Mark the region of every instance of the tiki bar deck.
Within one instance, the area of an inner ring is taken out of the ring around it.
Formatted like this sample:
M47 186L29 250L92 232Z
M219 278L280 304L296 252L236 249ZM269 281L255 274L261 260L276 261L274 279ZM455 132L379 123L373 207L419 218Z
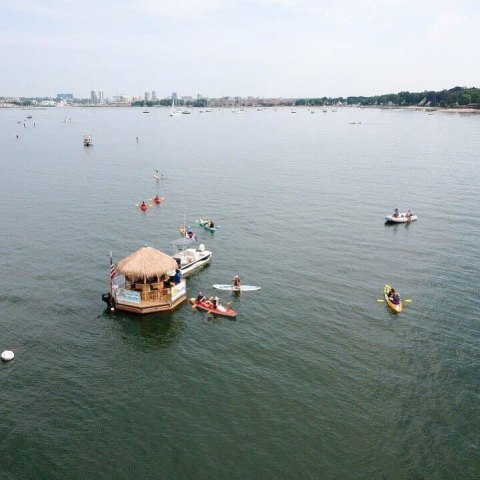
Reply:
M145 246L118 262L116 269L117 274L122 274L112 283L109 297L111 306L119 310L142 314L173 311L181 305L187 298L185 281L178 272L176 261L170 256L151 247Z

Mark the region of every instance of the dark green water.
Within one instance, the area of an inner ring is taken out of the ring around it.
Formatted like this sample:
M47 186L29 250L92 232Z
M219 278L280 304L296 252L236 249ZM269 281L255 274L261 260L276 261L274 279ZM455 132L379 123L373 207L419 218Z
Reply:
M184 479L347 478L370 479L474 479L480 477L479 298L480 116L352 109L317 114L265 111L234 115L228 111L169 118L167 111L132 109L54 109L34 111L0 110L0 269L2 280L0 303L1 349L15 348L15 361L0 365L1 478ZM106 313L100 296L108 287L109 250L117 261L146 243L168 252L186 210L188 224L207 214L222 228L214 235L198 232L214 256L212 265L188 281L188 294L212 293L212 283L227 283L238 273L246 284L261 285L263 290L236 298L222 295L239 313L237 321L210 319L186 305L171 315L142 318ZM388 282L413 301L399 317L377 301ZM394 208L413 208L420 219L411 225L385 226L382 218ZM133 205L158 193L167 201L144 215ZM169 177L158 185L151 175L157 167ZM83 149L82 136L93 134L94 148ZM30 112L34 119L17 125Z

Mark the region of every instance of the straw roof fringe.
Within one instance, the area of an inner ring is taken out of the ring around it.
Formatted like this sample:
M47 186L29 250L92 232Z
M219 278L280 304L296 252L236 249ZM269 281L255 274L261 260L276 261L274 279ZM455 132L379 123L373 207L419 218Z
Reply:
M177 268L177 262L170 256L154 248L145 245L145 246L136 251L129 256L123 259L118 262L116 271L132 279L142 279L145 277L162 276Z

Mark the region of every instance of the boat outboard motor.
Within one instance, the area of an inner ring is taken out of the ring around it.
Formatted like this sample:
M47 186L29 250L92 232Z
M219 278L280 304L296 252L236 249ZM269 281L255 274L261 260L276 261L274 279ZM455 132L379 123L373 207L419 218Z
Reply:
M203 252L205 251L205 246L204 244L200 244L198 247L198 251Z
M112 296L110 292L107 293L103 294L102 295L102 301L103 301L108 304L107 305L109 309L113 309L114 305L114 301Z

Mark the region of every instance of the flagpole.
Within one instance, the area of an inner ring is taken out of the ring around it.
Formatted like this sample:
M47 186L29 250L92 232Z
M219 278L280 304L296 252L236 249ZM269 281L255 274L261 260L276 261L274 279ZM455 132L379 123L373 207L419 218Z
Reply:
M110 296L112 299L112 266L113 264L112 251L110 251L110 269L109 273L110 281Z

